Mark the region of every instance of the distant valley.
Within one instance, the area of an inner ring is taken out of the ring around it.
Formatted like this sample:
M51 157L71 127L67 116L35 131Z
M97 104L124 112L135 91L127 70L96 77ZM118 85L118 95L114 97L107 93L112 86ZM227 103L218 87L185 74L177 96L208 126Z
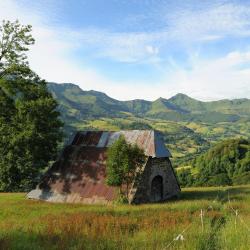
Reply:
M53 96L57 99L65 126L66 138L66 144L72 135L77 130L84 130L88 129L95 130L145 129L155 129L159 130L163 133L166 145L170 148L174 158L173 161L176 166L186 165L198 155L208 149L210 145L224 139L237 137L250 138L250 99L223 100L208 102L203 102L192 98L183 94L178 94L168 99L160 98L154 101L139 100L121 101L112 98L101 92L93 91L85 91L75 84L67 83L61 84L53 83L49 83L48 87Z

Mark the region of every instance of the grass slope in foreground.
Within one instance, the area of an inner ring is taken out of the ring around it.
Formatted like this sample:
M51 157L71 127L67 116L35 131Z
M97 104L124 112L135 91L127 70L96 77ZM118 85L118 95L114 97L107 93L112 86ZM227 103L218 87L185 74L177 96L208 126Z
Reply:
M54 204L36 201L26 200L24 194L0 194L0 249L119 249L215 249L249 249L250 241L249 233L250 227L250 185L246 186L217 188L200 188L184 189L180 200L160 204L142 205L138 206L118 205L103 206L62 204ZM202 231L200 215L201 208L204 212L204 230ZM183 234L184 240L174 240L179 234ZM238 213L237 219L235 215L236 209Z

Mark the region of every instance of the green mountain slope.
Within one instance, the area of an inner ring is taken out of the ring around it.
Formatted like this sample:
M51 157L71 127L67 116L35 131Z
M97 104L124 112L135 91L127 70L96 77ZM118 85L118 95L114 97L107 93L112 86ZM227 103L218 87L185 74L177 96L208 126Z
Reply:
M169 102L174 104L178 107L183 108L187 111L191 112L193 114L212 113L216 113L228 115L233 115L246 116L250 114L250 100L245 98L246 99L224 100L205 102L199 101L195 99L191 98L186 95L182 94L177 94L176 96L172 97L168 100Z
M125 104L109 97L103 93L91 90L92 91L84 91L76 85L70 83L62 84L51 83L47 86L60 105L60 109L63 111L62 113L66 119L74 120L89 119L101 117L118 117L123 116L122 112L129 111L129 110Z
M194 165L199 169L198 179L198 183L208 185L216 185L221 184L228 185L233 183L238 184L241 178L246 178L247 174L249 178L244 181L250 182L250 141L241 139L232 139L219 143L200 156L194 161Z
M179 94L176 95L170 98L168 101L173 104L177 106L178 107L182 108L182 107L187 111L194 113L198 112L202 112L206 111L206 105L205 103L192 98L184 94L179 93Z
M103 93L91 90L92 91L84 91L76 85L68 83L62 84L50 83L48 87L60 104L60 108L64 116L64 119L72 121L76 120L97 118L104 117L112 118L113 117L125 117L132 114L134 116L168 120L171 121L193 121L214 123L223 122L234 122L242 119L249 120L250 114L250 100L246 99L216 101L212 102L202 102L189 97L183 94L179 94L169 99L160 98L152 102L143 100L119 101L112 98Z

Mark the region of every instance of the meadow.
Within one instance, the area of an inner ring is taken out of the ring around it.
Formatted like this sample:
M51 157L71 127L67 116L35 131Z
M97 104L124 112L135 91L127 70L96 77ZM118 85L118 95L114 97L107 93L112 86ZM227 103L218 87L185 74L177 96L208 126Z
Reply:
M116 204L106 205L56 204L39 201L27 200L24 193L0 193L0 249L103 249L202 249L206 250L219 249L237 249L245 250L249 249L250 241L250 185L245 186L209 188L184 188L179 199L157 204L135 205L120 205Z

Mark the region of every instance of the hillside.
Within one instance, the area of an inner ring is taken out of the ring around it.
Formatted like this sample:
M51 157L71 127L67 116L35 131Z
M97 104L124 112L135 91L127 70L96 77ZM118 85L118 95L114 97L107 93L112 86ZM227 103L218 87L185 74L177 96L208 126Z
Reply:
M250 100L248 99L225 100L209 102L202 102L189 97L183 94L179 94L169 99L160 98L152 102L143 100L121 101L111 98L104 93L91 90L92 91L84 91L76 85L68 83L62 84L50 83L49 88L50 90L59 102L64 113L65 118L70 120L81 119L85 119L105 117L124 117L128 116L127 112L139 117L144 117L174 121L193 121L217 123L218 122L234 122L243 119L249 120L250 112Z
M186 165L188 161L192 160L210 147L209 145L225 139L235 137L250 138L250 100L246 99L230 100L226 100L211 102L202 102L189 97L183 94L179 94L169 99L159 98L152 102L144 100L119 101L112 98L103 93L95 91L84 91L76 85L69 83L61 84L49 83L48 87L60 105L59 106L65 126L66 137L65 140L68 144L73 133L77 130L84 130L88 129L95 130L145 129L156 129L161 131L164 135L165 143L170 150L173 156L173 162L175 166Z
M226 140L217 144L212 147L206 152L197 157L196 159L191 162L192 168L182 168L177 171L182 186L204 186L233 185L250 183L250 140L238 139L229 139L231 140Z
M198 178L200 183L211 186L221 184L227 185L234 184L244 184L243 177L246 182L250 182L250 141L241 139L232 139L219 143L210 149L204 154L200 156L194 161L194 165L199 168L199 174Z

